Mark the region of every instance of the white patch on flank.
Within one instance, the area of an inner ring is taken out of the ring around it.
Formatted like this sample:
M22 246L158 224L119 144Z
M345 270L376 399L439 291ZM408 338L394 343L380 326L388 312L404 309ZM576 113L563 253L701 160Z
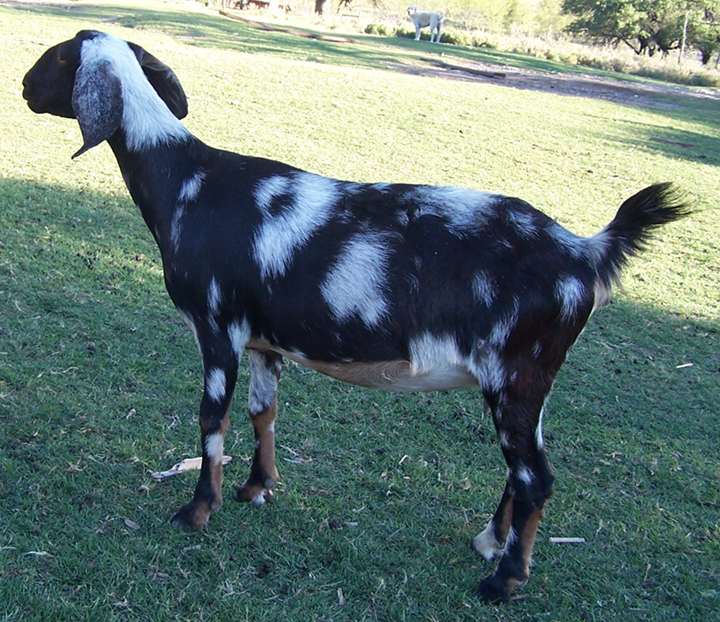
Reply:
M193 201L199 193L203 181L205 177L205 172L199 169L195 174L184 181L181 185L178 197L178 201L185 203Z
M494 281L487 271L481 270L475 274L472 280L472 290L476 300L483 302L488 309L492 304L495 297L495 285Z
M531 470L524 466L520 466L517 471L517 477L523 482L527 485L531 484L534 478L534 476Z
M255 198L259 208L264 213L269 212L270 207L274 198L287 192L290 184L290 178L276 175L262 180L258 183L255 189Z
M540 411L538 423L535 432L536 448L541 449L544 447L543 428L544 404Z
M340 194L336 181L308 173L299 173L289 177L273 177L260 181L255 190L255 195L258 206L263 213L263 223L259 228L254 240L254 256L260 268L263 279L282 276L287 270L297 249L301 248L307 243L314 233L330 219L333 207L339 198ZM292 204L275 216L269 213L269 208L273 197L289 190L293 191Z
M250 327L247 320L243 318L242 322L232 321L228 327L228 333L231 343L232 349L239 361L250 338Z
M374 327L388 313L388 305L384 295L386 280L389 249L387 237L375 233L355 234L345 245L343 250L321 285L322 295L338 321L345 321L357 314L367 327Z
M517 297L514 297L512 309L494 325L490 333L489 338L490 343L500 348L504 347L512 331L515 327L517 323L519 314L519 302Z
M487 561L492 561L502 549L499 542L496 540L494 525L492 519L487 525L484 530L475 536L472 541L473 548Z
M220 402L225 398L226 384L226 377L224 371L219 368L212 368L209 373L206 380L206 390L210 399L216 402Z
M542 347L540 341L536 341L533 345L531 352L531 354L534 359L538 359L542 351Z
M497 392L503 388L506 380L506 376L503 364L498 353L495 349L491 349L484 347L470 358L470 368L471 372L477 379L482 389Z
M556 285L555 291L556 297L561 305L561 317L567 321L573 317L583 299L585 292L584 284L578 278L571 276L566 276L559 279Z
M537 234L537 229L532 214L522 211L513 209L509 209L506 214L508 220L515 228L520 237L529 238Z
M183 125L173 114L146 78L135 55L126 42L106 34L100 34L96 37L83 41L81 51L81 66L77 73L81 76L92 70L93 66L103 63L110 63L113 74L120 80L123 103L122 126L126 139L127 147L131 152L174 141L180 141L188 138L189 134Z
M205 443L206 452L211 461L216 462L221 462L222 460L224 449L224 443L223 434L218 432L211 434L206 438Z
M455 187L435 187L423 186L409 192L405 196L406 200L412 201L418 205L416 216L432 215L444 218L447 222L447 227L450 232L459 237L463 237L469 233L475 233L486 224L488 218L493 212L493 207L502 197L490 193Z
M250 377L248 401L248 406L251 416L256 415L262 412L272 404L275 399L277 392L277 378L273 370L266 365L266 358L260 353L250 350L249 355Z
M499 434L500 443L502 447L507 448L511 447L510 446L510 440L509 436L506 431L501 431Z

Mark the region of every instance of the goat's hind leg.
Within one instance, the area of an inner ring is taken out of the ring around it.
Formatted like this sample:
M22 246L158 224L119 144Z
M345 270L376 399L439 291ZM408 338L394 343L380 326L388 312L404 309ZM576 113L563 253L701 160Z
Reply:
M204 390L200 408L199 420L201 433L202 459L201 471L192 500L181 508L172 518L173 525L195 529L203 528L207 523L211 512L218 510L222 503L222 480L223 470L222 461L224 449L224 435L229 425L228 413L237 377L238 361L227 335L214 334L210 329L197 335L203 356L204 372Z
M508 533L512 518L512 490L509 481L507 481L501 499L493 516L486 526L485 529L473 538L472 543L473 548L487 561L491 561L497 558L502 552Z
M492 526L495 541L487 549L498 548L504 540L498 564L494 573L482 581L479 587L480 596L490 602L507 601L514 590L525 583L529 576L529 566L536 534L545 503L551 493L554 478L543 445L539 427L543 402L549 388L540 391L536 385L533 395L520 391L518 385L510 387L500 395L492 410L498 430L502 448L509 470L505 493L496 513L486 531Z
M248 408L255 438L255 449L249 477L244 484L237 489L237 500L250 502L257 507L272 499L272 489L279 478L275 460L275 422L277 414L277 389L281 371L282 359L280 355L270 352L257 352L249 349L250 378Z

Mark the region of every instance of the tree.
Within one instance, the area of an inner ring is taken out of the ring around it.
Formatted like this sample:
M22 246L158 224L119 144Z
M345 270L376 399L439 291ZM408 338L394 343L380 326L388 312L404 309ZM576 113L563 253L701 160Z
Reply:
M691 45L699 51L703 65L707 65L711 59L713 54L720 51L720 1L706 2L699 19L690 22L689 27L688 39ZM720 60L720 53L717 59Z
M564 11L576 17L567 28L572 32L585 35L605 42L616 43L622 42L630 47L638 54L652 55L659 50L665 54L679 46L682 33L682 19L685 0L564 0L563 7Z

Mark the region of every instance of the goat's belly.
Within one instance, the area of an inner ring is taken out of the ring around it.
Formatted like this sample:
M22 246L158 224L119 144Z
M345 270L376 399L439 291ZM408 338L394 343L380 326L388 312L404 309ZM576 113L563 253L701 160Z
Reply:
M253 344L248 347L260 350L272 350L301 365L347 383L372 388L402 392L445 390L478 385L477 381L463 366L449 365L419 371L413 369L410 362L404 360L373 362L327 362L308 359L299 353L287 351L264 344Z

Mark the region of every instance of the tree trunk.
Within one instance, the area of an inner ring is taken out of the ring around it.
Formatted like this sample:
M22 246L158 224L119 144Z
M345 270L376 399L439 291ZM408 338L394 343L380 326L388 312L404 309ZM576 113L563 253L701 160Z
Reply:
M681 42L679 54L678 59L678 64L681 65L682 63L685 50L687 36L687 32L689 17L689 10L686 9L684 19L683 29Z
M315 0L315 13L320 16L323 16L327 0Z

